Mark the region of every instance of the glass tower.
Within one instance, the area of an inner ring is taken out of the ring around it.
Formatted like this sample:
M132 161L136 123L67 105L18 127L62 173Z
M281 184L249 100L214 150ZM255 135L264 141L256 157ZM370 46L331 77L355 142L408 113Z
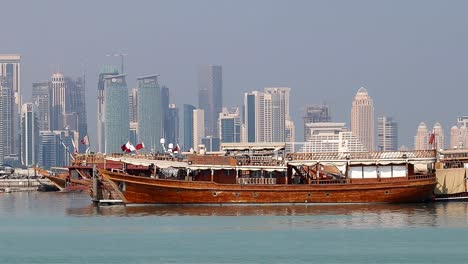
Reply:
M105 87L104 90L105 106L104 110L105 120L104 124L105 136L105 153L114 153L121 152L121 146L129 140L129 119L128 98L128 90L125 78L125 75L114 75L116 76L104 77L104 83Z

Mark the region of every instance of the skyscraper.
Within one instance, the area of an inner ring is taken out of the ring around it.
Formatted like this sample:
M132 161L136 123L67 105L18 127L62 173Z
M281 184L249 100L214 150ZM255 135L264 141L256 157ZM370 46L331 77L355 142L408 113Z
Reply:
M118 70L113 66L108 66L103 69L99 75L98 79L97 96L97 130L98 152L105 153L105 119L106 121L105 112L105 78L108 77L118 75Z
M244 120L245 130L247 142L272 142L272 114L271 107L272 95L268 93L260 92L262 91L252 91L252 92L244 94Z
M423 122L422 121L418 127L417 132L417 133L415 137L415 150L425 150L430 149L429 144L429 132L427 127L425 123Z
M374 151L374 129L375 125L374 120L374 108L373 101L364 87L361 87L358 91L355 97L352 105L351 118L351 130L354 135L358 137L358 138L367 149L369 151Z
M205 136L218 136L218 127L217 123L219 114L222 110L222 67L218 65L206 65L199 68L199 72L198 83L199 92L198 90L198 101L199 99L198 109L203 109L205 116Z
M130 91L129 96L129 108L130 122L137 122L138 120L138 88L134 88Z
M127 106L128 102L128 90L125 78L125 75L116 75L114 76L104 77L104 85L105 83L104 94L105 105L104 114L105 118L104 127L105 153L116 153L121 152L121 146L129 140L129 111Z
M175 143L173 144L179 143L179 108L177 108L175 104L169 104L169 106L166 118L165 125L165 138L168 143Z
M223 108L221 113L219 115L219 122L218 120L219 128L219 137L221 143L228 143L241 142L241 120L240 109L237 107L232 109Z
M285 142L288 143L286 149L287 152L293 152L296 150L295 141L296 143L295 136L295 130L296 130L294 121L292 120L286 120L285 131Z
M205 137L204 132L205 132L204 117L205 117L203 109L194 109L193 112L193 145L195 150L197 150L199 145L202 144L202 139Z
M6 77L2 76L0 77L1 99L2 107L1 116L1 120L3 141L1 143L3 147L3 152L4 156L7 156L16 154L15 147L15 117L16 116L14 108L15 106L13 89L9 85Z
M139 141L144 142L146 146L151 146L151 148L160 149L159 142L162 137L164 116L163 117L161 102L161 91L157 79L158 75L149 75L151 76L139 77L138 82L138 137Z
M378 151L396 151L398 148L398 130L397 123L390 117L382 116L378 118Z
M39 146L39 130L37 117L36 112L36 106L32 103L27 103L22 106L21 124L22 130L21 136L22 142L21 146L22 150L21 152L22 160L22 164L26 166L30 166L34 165L38 162Z
M50 124L51 96L50 81L44 81L42 82L37 82L32 84L32 100L36 107L37 111L38 127L40 131L50 130Z
M450 144L449 148L456 148L460 149L468 147L468 116L461 116L457 118L457 125L452 127L451 129L451 133Z
M309 138L311 134L307 124L311 123L326 122L331 122L331 117L328 105L314 105L310 106L306 106L305 111L305 115L303 116L304 126L304 133L303 133L305 143Z
M187 104L183 104L183 129L184 133L183 138L184 139L183 144L183 150L187 151L194 147L193 144L193 137L194 139L193 132L193 110L195 110L195 106Z
M22 96L21 75L21 56L18 54L0 54L0 82L4 79L3 87L8 87L9 91L8 90L9 97L13 97L11 101L12 105L6 105L3 110L11 112L5 114L11 119L4 120L5 130L11 131L10 135L11 136L4 140L10 141L4 150L6 155L15 154L13 155L18 155L20 150L19 147L19 119L22 102L21 94ZM10 100L9 98L5 100Z
M85 76L74 79L69 77L65 78L66 88L66 96L67 94L66 103L67 108L65 113L69 116L74 116L74 119L76 119L76 128L74 128L78 133L78 137L81 138L88 134L87 127L86 102L85 97ZM79 152L83 152L86 150L87 146L79 143ZM65 122L65 125L70 125L69 123Z
M264 89L264 92L271 95L271 142L285 142L286 120L291 120L289 109L290 88L286 87L279 87L271 88L269 87Z
M163 85L161 88L161 104L163 119L163 123L162 127L163 135L164 138L168 139L168 135L167 126L169 126L168 122L170 122L170 120L168 120L169 116L168 117L169 111L169 105L170 99L169 88Z
M65 81L63 73L55 73L52 75L51 90L51 130L62 130L64 127L64 115L66 111L66 98Z

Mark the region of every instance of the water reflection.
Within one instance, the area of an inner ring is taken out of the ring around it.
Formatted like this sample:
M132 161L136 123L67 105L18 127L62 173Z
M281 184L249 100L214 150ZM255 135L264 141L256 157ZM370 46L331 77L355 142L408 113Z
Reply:
M425 203L421 204L390 205L386 204L336 204L330 205L326 204L308 205L226 205L208 206L202 205L190 206L186 205L134 206L113 206L95 207L91 205L83 208L67 208L67 214L71 216L101 216L132 217L161 216L190 216L194 217L205 216L284 216L279 218L267 218L265 224L272 223L292 227L325 228L395 228L449 226L466 226L468 222L468 203Z

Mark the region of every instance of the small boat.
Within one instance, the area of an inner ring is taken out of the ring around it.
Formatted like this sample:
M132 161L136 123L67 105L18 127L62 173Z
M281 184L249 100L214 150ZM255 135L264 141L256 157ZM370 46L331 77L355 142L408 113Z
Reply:
M118 158L121 163L145 166L149 169L146 175L133 175L123 170L113 171L98 169L103 181L108 183L126 204L245 204L314 203L401 203L432 201L436 181L434 170L436 155L435 151L417 151L337 153L296 153L284 154L285 144L263 146L258 144L242 145L235 145L223 146L224 153L212 155L188 155L187 161L162 161L137 159L130 157Z

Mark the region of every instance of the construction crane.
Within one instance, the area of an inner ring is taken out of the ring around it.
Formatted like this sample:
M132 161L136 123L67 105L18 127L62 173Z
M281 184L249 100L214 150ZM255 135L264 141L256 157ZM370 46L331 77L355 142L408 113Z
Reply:
M124 56L125 56L129 55L125 53L115 53L113 54L106 54L107 57L112 57L110 56L116 57L120 57L121 59L121 70L120 74L124 74Z

